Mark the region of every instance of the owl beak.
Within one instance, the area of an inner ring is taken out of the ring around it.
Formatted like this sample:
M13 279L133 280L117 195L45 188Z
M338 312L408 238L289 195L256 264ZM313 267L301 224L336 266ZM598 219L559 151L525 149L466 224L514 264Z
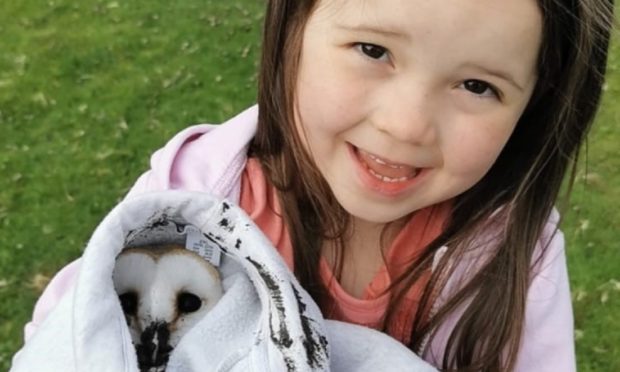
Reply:
M149 371L156 370L167 365L170 353L173 349L170 344L170 336L169 323L162 321L156 321L149 324L140 335L140 344L136 345L136 349L140 371Z

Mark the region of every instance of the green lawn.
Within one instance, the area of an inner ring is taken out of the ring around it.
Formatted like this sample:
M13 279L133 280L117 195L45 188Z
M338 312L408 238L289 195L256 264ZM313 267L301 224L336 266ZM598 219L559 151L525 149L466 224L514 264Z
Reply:
M7 370L12 356L22 343L22 330L47 279L69 261L79 256L93 229L148 166L149 155L175 133L190 123L220 122L254 102L260 29L263 12L261 0L224 1L218 0L173 2L157 0L147 2L34 0L2 1L0 12L0 370ZM620 161L618 154L620 107L614 104L620 96L620 51L617 47L611 55L609 81L603 108L588 147L588 162L583 164L563 229L567 238L576 319L579 366L581 371L620 371L620 273Z

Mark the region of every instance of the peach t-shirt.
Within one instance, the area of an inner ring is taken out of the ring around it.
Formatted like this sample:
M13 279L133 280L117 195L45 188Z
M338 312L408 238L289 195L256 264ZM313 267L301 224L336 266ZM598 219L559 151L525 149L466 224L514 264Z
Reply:
M366 326L377 329L381 329L383 317L387 307L389 298L387 294L382 294L392 281L389 272L395 277L402 273L408 264L420 253L423 248L440 234L443 225L449 214L449 203L444 203L418 211L399 233L388 250L386 256L387 267L383 265L365 289L363 298L356 298L345 291L333 277L332 271L326 260L322 258L320 264L320 274L335 302L335 312L326 315L330 318ZM275 246L291 270L293 270L293 251L289 234L284 224L275 188L268 183L256 158L250 158L242 175L240 205ZM400 311L396 315L395 322L388 326L388 333L405 344L409 341L414 318L422 292L428 281L431 272L427 272L409 290Z

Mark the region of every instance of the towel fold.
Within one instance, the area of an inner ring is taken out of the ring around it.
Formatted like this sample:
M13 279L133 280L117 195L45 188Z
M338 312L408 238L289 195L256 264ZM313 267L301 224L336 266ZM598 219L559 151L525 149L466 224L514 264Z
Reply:
M167 191L141 195L124 201L111 211L96 229L84 252L77 281L13 360L12 372L58 372L138 371L136 354L122 309L113 285L112 276L116 257L124 248L164 244L181 244L219 265L225 293L217 305L184 336L170 355L167 372L229 371L434 371L431 367L402 345L388 336L364 327L324 319L315 303L297 281L269 241L242 210L226 200L217 199L204 193ZM199 232L199 242L193 237L188 236Z

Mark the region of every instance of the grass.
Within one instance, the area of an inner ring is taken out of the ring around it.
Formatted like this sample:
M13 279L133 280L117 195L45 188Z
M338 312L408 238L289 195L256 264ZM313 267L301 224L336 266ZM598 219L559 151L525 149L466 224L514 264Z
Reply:
M11 357L22 344L22 327L29 318L35 301L48 279L67 262L79 256L94 227L120 199L148 164L149 155L180 129L191 123L222 121L255 102L256 71L263 1L169 1L129 2L85 0L79 2L22 0L0 4L0 370L8 370ZM620 162L618 155L620 108L615 104L620 96L620 52L616 46L610 59L610 76L603 107L588 146L588 164L583 164L564 226L574 298L578 360L580 371L620 371L620 274L620 194Z
M577 352L580 371L620 371L620 319L617 315L620 311L620 185L618 141L620 137L620 108L618 104L620 97L620 50L617 42L609 59L610 70L603 104L592 134L584 151L587 155L587 159L582 161L575 187L563 226L567 241L568 263L572 289L575 318Z

